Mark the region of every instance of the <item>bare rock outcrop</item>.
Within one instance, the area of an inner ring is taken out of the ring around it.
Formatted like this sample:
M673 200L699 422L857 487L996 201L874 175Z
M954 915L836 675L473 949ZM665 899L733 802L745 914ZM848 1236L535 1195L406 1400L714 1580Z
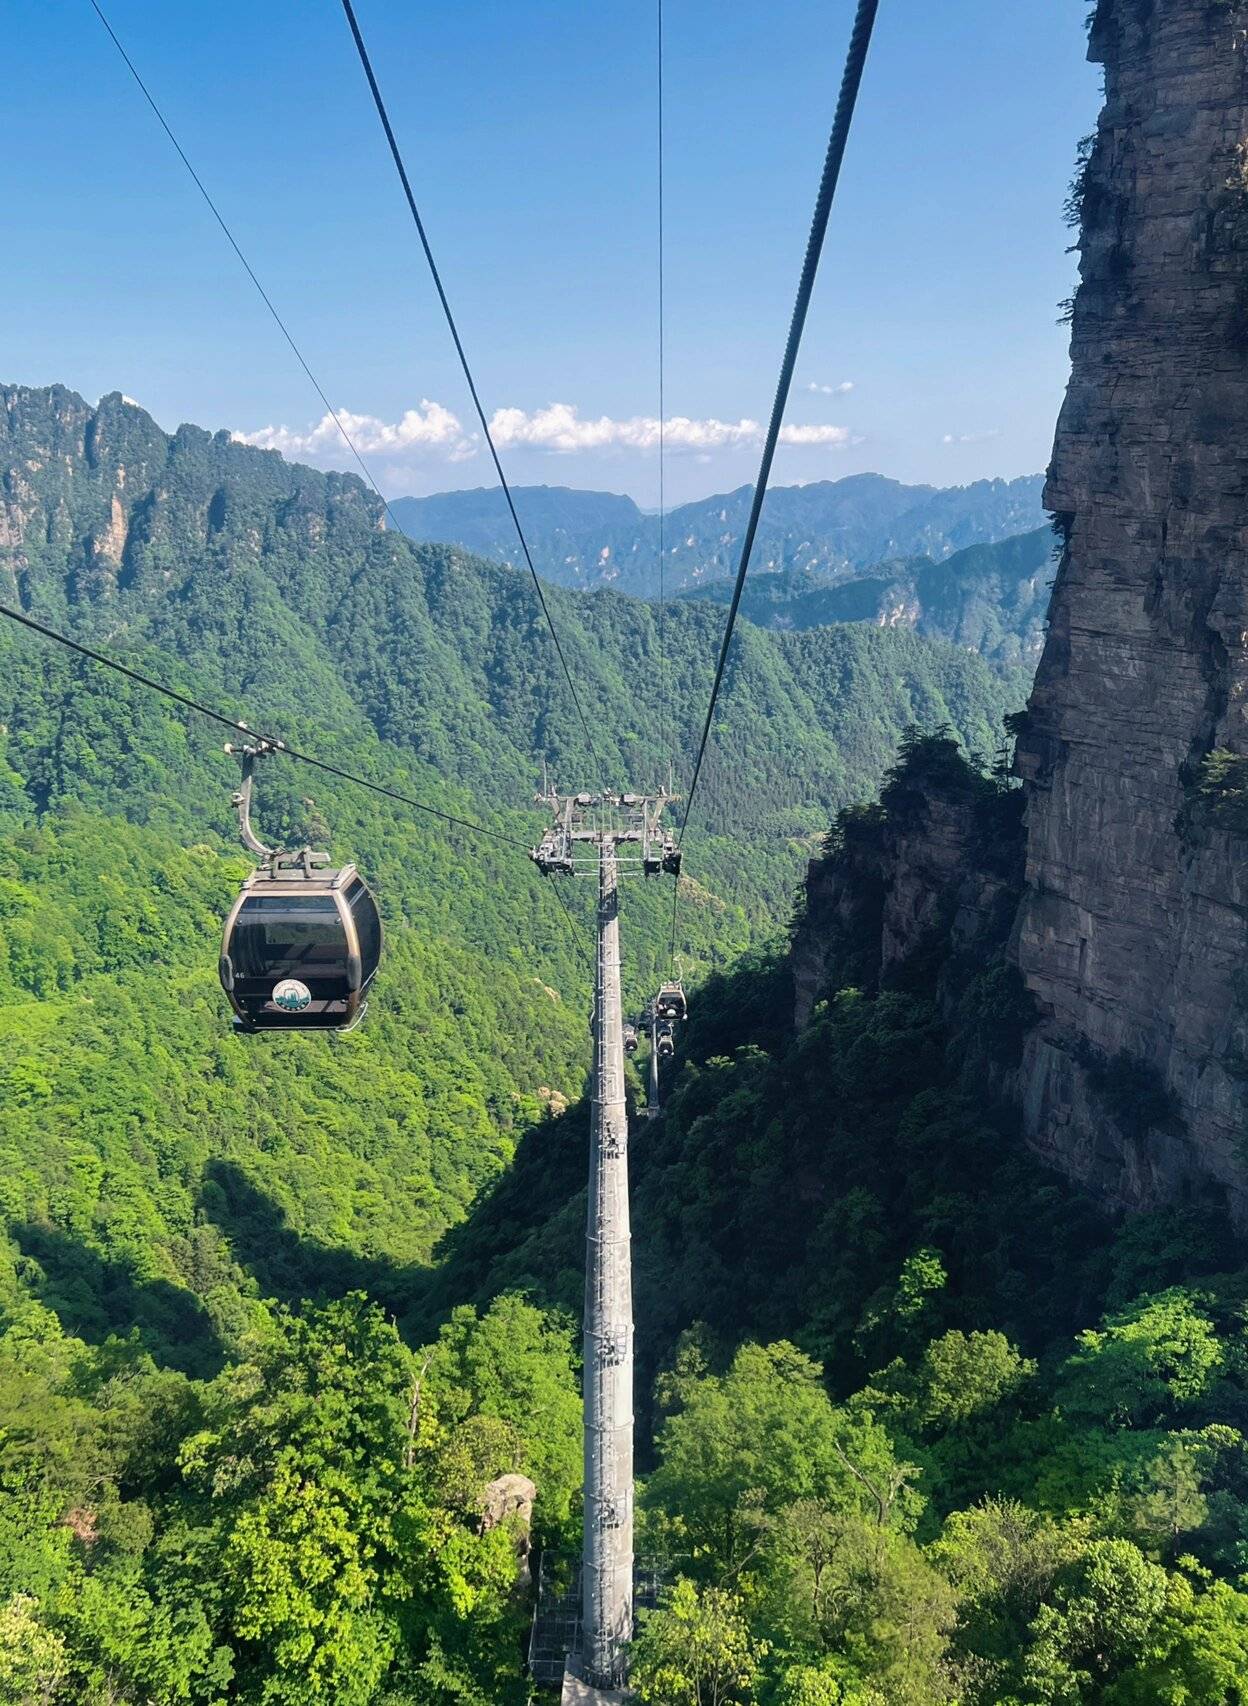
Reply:
M843 812L826 855L812 862L806 880L804 916L794 936L790 960L797 1026L807 1023L817 998L851 984L869 991L908 986L932 993L951 1017L968 978L982 972L1006 948L1022 887L1022 843L1018 793L1004 793L961 758L955 740L938 734L913 741L886 783L879 807Z
M1019 917L1018 964L1045 1017L1027 1043L1019 1084L1028 1138L1044 1155L1116 1207L1148 1207L1211 1187L1226 1193L1240 1222L1248 1218L1248 837L1199 823L1190 805L1206 757L1216 749L1248 755L1248 57L1243 0L1100 0L1092 22L1090 55L1105 65L1106 104L1074 197L1081 216L1081 283L1073 308L1072 373L1045 495L1065 541L1041 663L1017 760L1028 793L1026 892Z
M505 1524L514 1531L520 1584L527 1588L531 1580L530 1558L533 1511L538 1489L531 1479L518 1472L508 1472L488 1484L483 1494L481 1520L482 1532L488 1532Z

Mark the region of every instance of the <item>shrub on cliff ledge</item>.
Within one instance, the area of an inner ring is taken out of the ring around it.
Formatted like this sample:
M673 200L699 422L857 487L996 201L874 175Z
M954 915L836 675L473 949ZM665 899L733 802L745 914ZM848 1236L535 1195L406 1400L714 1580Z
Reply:
M1187 787L1183 824L1194 828L1214 828L1237 833L1248 833L1248 756L1220 747L1207 754Z
M1109 1115L1124 1134L1140 1136L1151 1130L1181 1130L1183 1124L1176 1097L1156 1065L1123 1049L1110 1057L1086 1044L1076 1052L1091 1087L1101 1099Z

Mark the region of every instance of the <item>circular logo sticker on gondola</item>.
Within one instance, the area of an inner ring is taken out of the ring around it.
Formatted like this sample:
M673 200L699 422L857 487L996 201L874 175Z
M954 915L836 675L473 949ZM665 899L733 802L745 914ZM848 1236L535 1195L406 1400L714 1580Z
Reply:
M275 1005L285 1012L292 1013L302 1012L308 1008L311 1002L311 993L305 984L296 979L288 978L278 983L273 990L272 998Z

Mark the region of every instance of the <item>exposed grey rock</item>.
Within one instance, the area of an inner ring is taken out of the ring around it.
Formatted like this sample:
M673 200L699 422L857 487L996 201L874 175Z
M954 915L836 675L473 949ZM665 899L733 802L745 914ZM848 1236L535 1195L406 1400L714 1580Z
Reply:
M881 808L842 816L838 840L826 855L812 862L807 873L804 916L794 935L790 963L798 1028L808 1023L816 999L849 981L869 991L909 982L932 989L947 1017L953 1017L967 978L1002 956L1013 925L1021 890L1023 845L1018 816L1019 798L975 782L969 768L954 766L896 773L885 788ZM956 755L956 743L943 743Z
M1090 52L1106 66L1106 103L1082 188L1081 281L1073 315L1072 371L1045 498L1068 535L1018 764L1028 790L1027 888L1017 933L1020 966L1045 1015L1026 1047L1019 1088L1029 1137L1041 1152L1117 1206L1148 1207L1212 1185L1226 1190L1239 1220L1248 1219L1245 1080L1235 1070L1248 1048L1248 839L1183 827L1185 799L1196 765L1214 747L1248 754L1248 63L1241 7L1232 0L1100 0L1093 23ZM1097 1086L1097 1062L1126 1063L1167 1092L1173 1111L1122 1124Z
M519 1583L526 1588L531 1582L530 1561L532 1516L538 1488L531 1479L517 1471L500 1475L486 1487L482 1502L481 1530L487 1532L508 1523L514 1529L517 1560L520 1568Z
M531 1521L533 1506L537 1496L537 1487L531 1479L516 1471L499 1476L486 1487L484 1495L482 1525L483 1531L489 1531L513 1517L518 1517L526 1531Z

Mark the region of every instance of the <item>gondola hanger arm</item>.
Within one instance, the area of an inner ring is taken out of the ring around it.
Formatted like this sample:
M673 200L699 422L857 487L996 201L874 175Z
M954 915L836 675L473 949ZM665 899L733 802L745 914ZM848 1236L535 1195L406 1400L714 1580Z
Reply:
M240 837L248 850L270 865L281 856L282 849L266 845L256 834L251 822L251 810L255 765L260 757L279 748L281 743L259 736L254 744L242 745L227 742L223 750L239 759L242 772L241 784L232 797L232 802L238 813Z

